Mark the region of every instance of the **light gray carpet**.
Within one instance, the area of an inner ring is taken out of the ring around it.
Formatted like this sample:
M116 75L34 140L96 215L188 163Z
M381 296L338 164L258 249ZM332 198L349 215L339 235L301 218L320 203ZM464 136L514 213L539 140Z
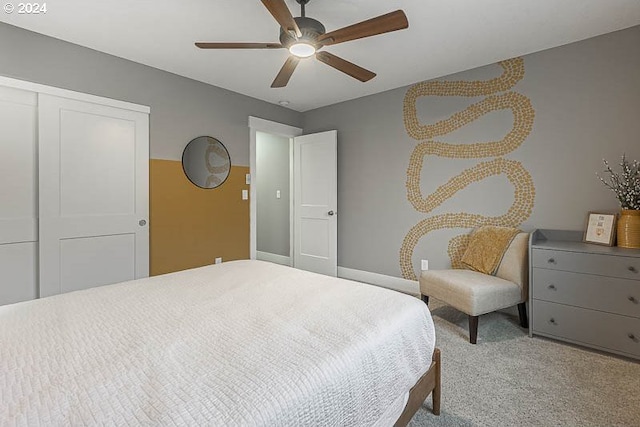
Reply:
M411 426L640 426L640 363L537 337L529 338L527 331L519 327L517 315L500 312L480 316L477 346L469 343L467 316L436 301L431 301L431 310L436 328L437 346L442 350L442 404L440 417L431 414L431 396L410 422Z

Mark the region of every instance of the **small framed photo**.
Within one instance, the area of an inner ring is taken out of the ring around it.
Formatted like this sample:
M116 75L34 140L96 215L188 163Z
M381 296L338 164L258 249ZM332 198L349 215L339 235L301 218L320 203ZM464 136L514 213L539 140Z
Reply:
M615 242L616 224L617 215L613 213L607 213L589 212L587 218L587 223L583 238L583 242L598 244L608 246L613 246Z

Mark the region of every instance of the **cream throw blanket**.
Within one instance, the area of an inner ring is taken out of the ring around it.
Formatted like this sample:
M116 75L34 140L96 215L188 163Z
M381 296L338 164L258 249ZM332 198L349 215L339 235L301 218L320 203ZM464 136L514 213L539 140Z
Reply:
M472 233L470 239L468 246L461 260L462 263L466 268L486 274L495 275L499 267L501 261L505 253L515 236L522 231L514 228L494 226L481 226Z

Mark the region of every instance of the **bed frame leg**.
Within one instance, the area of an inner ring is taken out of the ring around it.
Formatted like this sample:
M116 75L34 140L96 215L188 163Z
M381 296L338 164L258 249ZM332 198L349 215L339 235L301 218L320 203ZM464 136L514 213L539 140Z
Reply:
M434 415L440 415L441 399L441 354L440 349L436 348L434 352L433 359L436 363L435 368L435 386L432 392L432 399L433 411Z
M420 407L422 407L430 393L432 396L432 411L434 415L440 415L441 399L441 356L440 349L435 348L429 368L410 390L408 400L402 413L394 425L394 427L406 427Z

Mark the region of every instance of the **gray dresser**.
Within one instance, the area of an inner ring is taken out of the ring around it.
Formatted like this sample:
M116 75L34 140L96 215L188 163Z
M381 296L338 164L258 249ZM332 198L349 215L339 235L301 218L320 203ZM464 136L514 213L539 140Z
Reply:
M640 358L640 250L601 246L583 243L581 231L537 230L530 237L530 283L529 301L530 313L530 336L541 335L634 358Z

